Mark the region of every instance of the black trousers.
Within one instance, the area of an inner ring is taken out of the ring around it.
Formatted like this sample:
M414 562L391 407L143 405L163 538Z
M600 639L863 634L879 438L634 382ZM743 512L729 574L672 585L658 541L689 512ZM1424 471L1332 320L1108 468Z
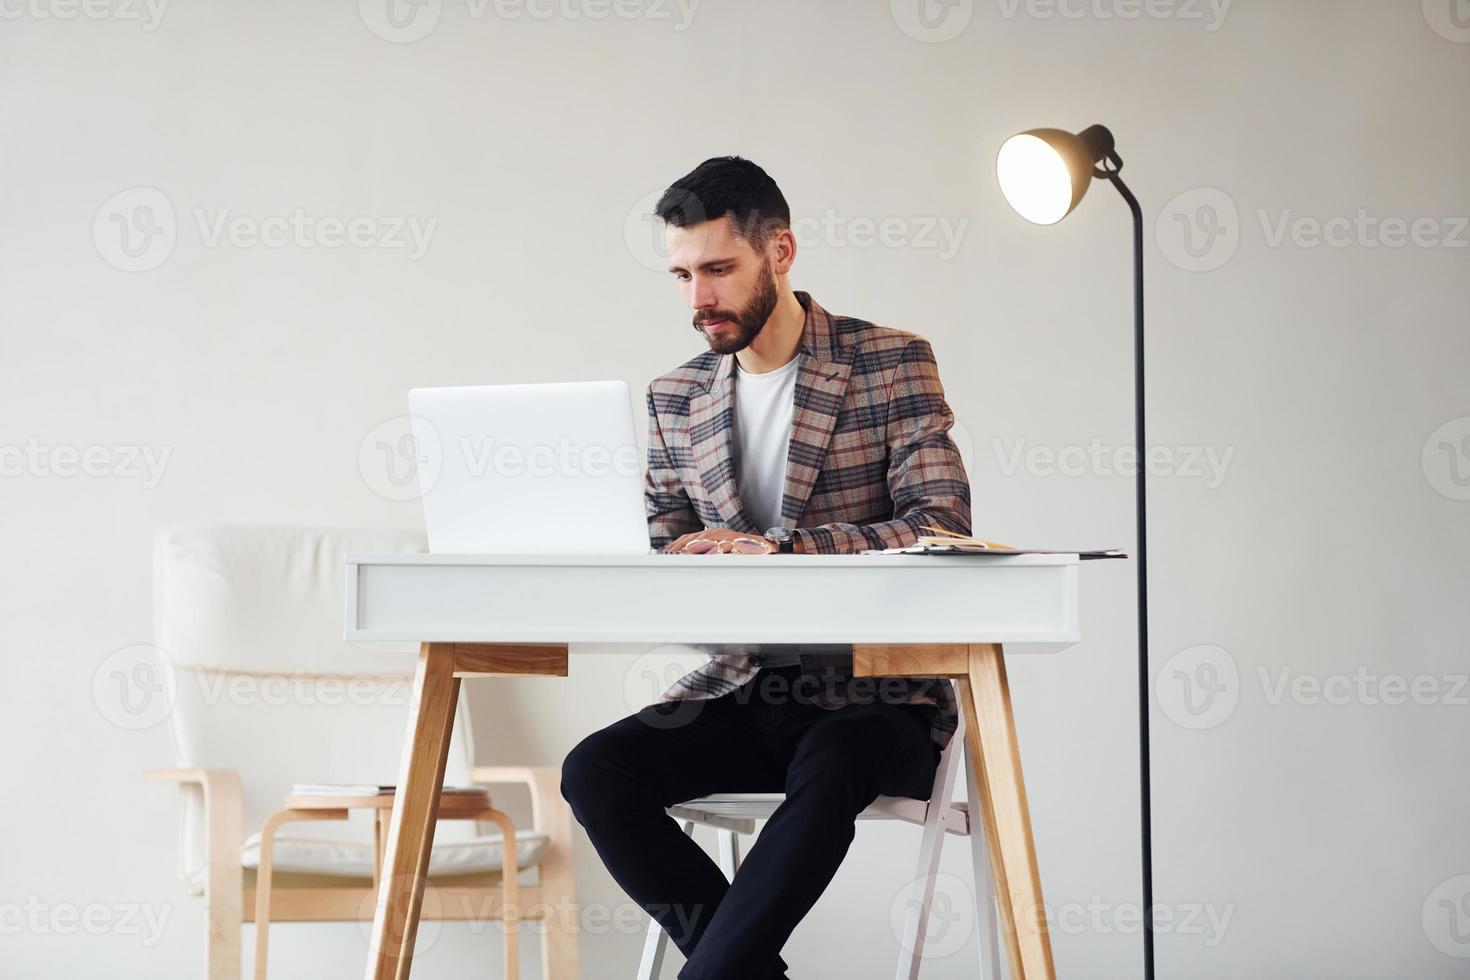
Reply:
M562 767L561 791L618 886L661 925L688 959L679 980L776 980L788 976L779 950L834 877L853 839L856 816L880 794L928 800L940 751L927 734L935 707L871 702L827 710L812 704L793 685L800 667L764 668L740 688L716 699L656 703L584 738L567 756ZM663 811L667 806L719 792L784 792L786 798L757 837L731 883L708 854Z

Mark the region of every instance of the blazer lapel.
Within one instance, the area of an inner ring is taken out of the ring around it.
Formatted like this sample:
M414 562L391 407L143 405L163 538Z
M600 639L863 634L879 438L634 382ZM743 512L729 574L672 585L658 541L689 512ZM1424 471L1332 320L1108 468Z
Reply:
M689 399L689 431L692 460L707 495L727 528L751 533L755 530L742 508L737 491L732 447L734 392L733 355L722 355L706 389L695 391Z
M795 388L791 439L788 454L782 505L782 527L796 527L810 497L828 451L834 429L844 401L851 371L850 352L838 346L830 315L804 292L797 292L798 297L807 311L800 354L801 361Z

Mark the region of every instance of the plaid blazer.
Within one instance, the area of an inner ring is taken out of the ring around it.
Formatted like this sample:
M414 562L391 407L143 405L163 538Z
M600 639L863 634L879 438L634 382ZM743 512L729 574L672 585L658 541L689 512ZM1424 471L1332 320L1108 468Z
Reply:
M828 313L805 293L795 293L805 312L780 524L794 530L808 553L848 553L914 544L923 524L971 533L970 486L959 454L949 434L954 416L946 403L930 343L914 334ZM734 356L705 352L652 382L648 388L649 436L645 497L651 542L658 549L683 533L719 526L761 535L766 529L753 527L739 500L733 457ZM865 700L937 705L930 736L942 749L956 730L957 708L950 683L945 679L853 678L851 646L801 647L802 683L818 706L834 709ZM736 689L757 674L761 647L705 647L711 660L677 681L660 696L662 701L714 698Z

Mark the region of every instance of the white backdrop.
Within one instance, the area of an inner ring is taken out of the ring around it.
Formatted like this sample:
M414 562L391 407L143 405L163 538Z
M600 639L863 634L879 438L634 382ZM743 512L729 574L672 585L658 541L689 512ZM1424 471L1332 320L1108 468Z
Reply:
M1157 897L1164 907L1158 975L1177 979L1463 977L1470 954L1470 691L1466 691L1470 528L1470 167L1470 22L1455 1L1065 0L798 2L531 0L224 2L5 0L0 9L0 464L6 804L0 811L0 972L8 977L197 976L203 910L174 879L175 793L140 776L172 761L162 727L133 732L113 724L94 698L92 679L117 650L148 641L151 529L194 519L412 527L418 504L391 500L358 449L416 385L624 378L635 388L701 349L639 214L651 195L707 156L738 151L767 167L793 205L801 248L792 279L829 309L920 332L933 341L973 475L976 532L1037 547L1131 545L1131 304L1127 209L1102 185L1059 227L1027 226L999 198L991 161L1006 135L1035 126L1110 125L1147 218L1152 536ZM1119 561L1085 569L1084 642L1057 658L1011 659L1011 676L1060 978L1135 977L1139 964L1132 568ZM800 979L885 976L898 946L888 920L918 836L911 828L864 825L839 876L785 951ZM565 682L481 683L474 692L480 761L555 764L583 734L628 712L630 659L584 657ZM366 946L349 925L283 927L273 934L275 977L355 976ZM445 926L415 976L488 975L498 960L492 938ZM582 948L589 980L631 976L641 932L590 923ZM972 977L973 939L952 907L929 978ZM620 894L586 845L577 858L582 899L616 908ZM966 902L963 849L945 858L954 909Z

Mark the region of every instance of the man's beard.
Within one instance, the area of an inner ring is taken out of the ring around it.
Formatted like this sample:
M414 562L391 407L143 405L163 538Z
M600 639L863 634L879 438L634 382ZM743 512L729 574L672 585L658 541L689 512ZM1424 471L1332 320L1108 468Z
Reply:
M768 261L763 261L759 280L754 294L743 310L738 313L718 310L701 312L694 317L693 328L704 335L712 351L720 355L737 353L750 345L759 333L773 312L778 300L776 279ZM727 320L733 327L733 334L728 336L712 337L703 330L703 323L716 320Z

